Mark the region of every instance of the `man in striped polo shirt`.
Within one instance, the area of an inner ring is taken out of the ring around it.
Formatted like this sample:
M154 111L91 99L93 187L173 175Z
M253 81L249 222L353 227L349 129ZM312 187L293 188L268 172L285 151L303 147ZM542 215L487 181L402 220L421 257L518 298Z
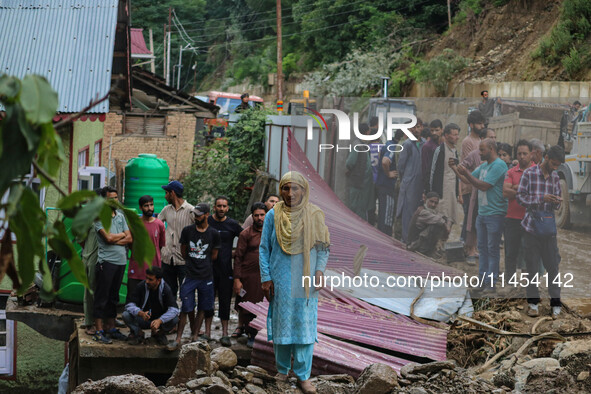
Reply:
M193 220L192 211L194 207L183 199L184 186L179 182L175 180L161 187L166 191L165 198L169 205L165 206L157 218L166 223L165 240L165 245L161 251L163 275L165 281L170 287L174 296L177 297L178 290L186 275L185 261L181 254L180 243L180 236L184 227L193 224Z

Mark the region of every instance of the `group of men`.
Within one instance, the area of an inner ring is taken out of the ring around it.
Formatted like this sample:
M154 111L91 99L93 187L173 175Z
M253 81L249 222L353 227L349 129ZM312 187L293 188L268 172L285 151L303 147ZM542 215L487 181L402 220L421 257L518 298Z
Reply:
M214 314L216 294L218 298L218 311L222 326L221 345L232 346L228 329L232 296L236 292L236 308L239 312L239 325L231 336L236 338L248 333L250 346L256 334L247 324L254 317L237 305L242 301L259 302L263 300L258 263L258 246L265 214L278 200L278 195L269 195L265 203L255 203L244 228L235 220L227 216L230 200L224 196L216 197L212 216L208 203L190 204L183 198L184 187L179 181L172 181L163 187L167 204L155 218L153 197L146 195L138 200L142 221L157 252L150 267L140 266L131 255L128 268L127 296L121 324L130 327L128 338L116 328L117 304L128 257L127 247L133 240L123 213L114 208L111 228L107 232L98 220L90 230L82 253L93 294L86 291L84 304L87 332L96 341L109 344L114 339L136 344L144 342L144 330L151 329L153 340L173 351L179 347L187 319L191 329L191 339L211 340L211 327ZM107 187L97 191L102 197L118 200L116 189ZM235 260L232 265L234 240L239 237ZM166 335L176 332L175 341L169 342Z
M369 154L353 151L346 161L349 186L348 205L357 214L373 224L372 214L375 210L375 194L378 201L377 228L388 235L394 234L411 250L434 256L440 251L454 224L458 223L459 206L463 207L464 215L461 236L469 262L479 261L479 274L484 291L493 291L499 276L500 250L503 233L505 244L505 281L515 277L520 250L525 257L527 273L531 279L539 270L541 261L548 274L552 310L554 319L560 314L560 288L551 283L558 273L560 258L556 241L556 228L546 234L537 230L540 215L553 218L553 211L559 208L561 193L557 169L564 161L564 150L556 144L547 151L540 140L520 140L515 147L516 160L512 160L513 148L505 143L497 143L495 131L486 127L487 119L479 109L468 114L469 133L458 146L461 129L455 122L444 125L439 119L432 120L426 128L419 118L415 127L409 129L417 139L402 141L403 133L396 133L393 141L371 143ZM526 288L530 315L538 315L539 293L535 281ZM369 127L359 128L370 135L378 119L371 119ZM396 153L386 148L390 144L402 144L402 150ZM483 95L483 108L490 112L491 105Z

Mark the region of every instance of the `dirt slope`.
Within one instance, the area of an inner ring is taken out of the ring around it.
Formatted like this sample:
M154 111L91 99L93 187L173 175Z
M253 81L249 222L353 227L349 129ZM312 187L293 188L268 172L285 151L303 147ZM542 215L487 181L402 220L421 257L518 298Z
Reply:
M464 21L453 26L451 31L441 36L429 52L427 57L437 56L444 48L451 48L459 54L472 60L472 64L457 77L456 81L493 82L516 80L562 80L566 78L561 67L548 68L541 65L539 61L532 60L531 53L537 46L540 39L551 30L559 16L561 0L512 0L502 7L496 7L491 4L486 5L478 16L470 15Z

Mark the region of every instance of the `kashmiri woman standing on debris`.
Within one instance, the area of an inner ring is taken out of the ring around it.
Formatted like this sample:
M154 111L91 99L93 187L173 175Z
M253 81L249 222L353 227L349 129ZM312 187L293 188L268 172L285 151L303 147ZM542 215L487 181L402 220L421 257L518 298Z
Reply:
M291 367L291 357L294 357L293 370L298 379L298 383L304 394L317 392L309 380L311 372L314 344L317 340L317 321L318 289L313 286L321 284L328 259L329 235L323 212L316 206L309 202L309 184L302 174L293 171L285 174L280 181L280 193L283 201L278 203L266 214L261 238L260 251L260 264L262 288L270 302L267 320L268 340L273 342L278 378L287 381L287 375ZM312 278L313 282L305 279Z

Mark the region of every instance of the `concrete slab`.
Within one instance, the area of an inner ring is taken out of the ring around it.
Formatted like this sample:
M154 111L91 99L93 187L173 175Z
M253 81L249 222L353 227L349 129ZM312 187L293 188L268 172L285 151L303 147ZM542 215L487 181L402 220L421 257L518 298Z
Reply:
M51 308L44 308L33 305L23 306L19 306L15 298L9 298L6 308L7 318L8 319L24 323L46 337L57 340L67 342L75 328L74 320L83 317L83 314L66 310Z

